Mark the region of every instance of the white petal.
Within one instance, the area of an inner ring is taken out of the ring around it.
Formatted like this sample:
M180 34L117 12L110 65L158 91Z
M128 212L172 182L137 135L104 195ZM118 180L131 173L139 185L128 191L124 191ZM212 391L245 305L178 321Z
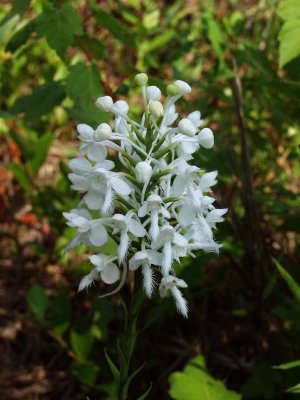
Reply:
M176 306L179 313L180 312L186 319L188 316L188 309L187 302L184 298L182 294L177 287L171 287L170 289L173 297L175 301Z
M143 237L146 235L146 231L145 229L140 222L133 219L130 219L128 223L129 231L134 235L137 237Z
M90 273L86 275L81 279L78 289L78 291L80 291L84 290L84 289L89 287L92 283L98 276L99 274L97 270L95 269L93 269Z
M102 161L106 158L107 154L106 148L100 143L94 143L89 145L87 153L88 158L93 161Z
M179 222L182 226L186 226L190 225L193 221L196 215L195 210L191 204L190 204L182 207L177 216L177 218Z
M186 185L186 181L185 177L179 175L177 176L176 176L175 180L174 180L172 188L173 188L173 193L175 196L179 196L182 195L185 189Z
M174 232L174 236L173 243L179 246L187 246L188 244L188 242L186 238L180 234L176 232Z
M228 211L227 207L226 209L216 209L211 211L206 217L207 224L208 223L214 223L221 222L225 219L221 217Z
M211 171L213 172L206 173L202 176L199 182L199 188L203 190L206 190L217 183L217 182L216 178L218 174L218 171Z
M104 198L102 193L97 192L93 191L89 191L84 197L84 200L86 204L90 210L96 210L100 209L101 205L103 204Z
M194 142L188 141L184 141L181 143L181 147L184 152L188 154L192 154L197 150L198 146L198 144Z
M162 261L162 254L157 252L157 251L152 250L148 250L146 251L150 258L150 263L157 266L160 266Z
M115 163L111 160L102 160L104 161L97 162L97 164L95 165L96 169L97 167L102 168L107 170L111 170L115 167Z
M146 201L138 211L138 216L140 217L144 217L147 213L147 204Z
M115 264L111 263L109 263L105 269L100 273L102 280L107 284L112 284L119 280L120 276L120 272L118 268Z
M69 180L73 183L72 188L73 189L79 191L86 191L88 188L89 184L86 176L83 176L72 173L71 172L68 176Z
M192 121L193 125L197 128L198 128L200 120L202 123L201 119L201 115L200 111L197 110L189 114L187 118Z
M102 269L101 270L101 266L103 266L103 258L101 255L91 255L93 256L89 256L89 259L92 264L97 267L97 270L100 271L104 269L104 267L102 267Z
M100 246L104 245L107 241L108 239L108 235L105 228L99 223L96 222L92 224L90 231L90 239L91 243L95 246Z
M112 177L111 180L111 184L113 188L118 194L123 195L129 195L131 192L131 188L128 184L118 177Z
M153 290L153 274L151 268L150 269L149 265L145 265L142 267L143 279L143 285L145 292L148 297L151 297Z
M70 169L72 169L75 174L82 175L88 175L90 172L92 168L92 166L90 162L84 157L78 157L69 161L68 166L69 164Z
M77 130L79 134L78 138L83 141L85 142L89 142L93 141L93 139L94 129L88 125L86 124L80 124L78 125L77 126Z

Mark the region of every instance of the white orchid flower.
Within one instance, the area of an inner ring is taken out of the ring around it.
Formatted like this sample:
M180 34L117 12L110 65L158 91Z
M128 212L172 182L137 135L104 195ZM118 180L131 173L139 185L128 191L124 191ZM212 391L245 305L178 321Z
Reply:
M186 288L187 286L186 282L183 280L176 277L172 275L167 275L169 276L164 276L161 280L159 288L159 292L161 297L165 297L169 291L170 291L175 301L175 302L177 309L183 316L187 318L188 314L188 308L187 303L182 294L178 288L178 287L182 288Z
M104 283L108 284L112 284L118 281L120 277L120 273L119 269L113 262L117 257L109 257L102 254L94 255L88 257L90 261L95 267L90 273L86 275L81 279L78 289L79 292L90 286L94 280L102 279Z
M161 265L161 261L162 257L160 253L152 250L142 250L134 254L129 261L129 269L132 271L136 271L140 267L142 268L143 278L143 283L145 292L148 297L151 297L153 290L154 282L153 277L153 273L151 267L152 264L157 266Z

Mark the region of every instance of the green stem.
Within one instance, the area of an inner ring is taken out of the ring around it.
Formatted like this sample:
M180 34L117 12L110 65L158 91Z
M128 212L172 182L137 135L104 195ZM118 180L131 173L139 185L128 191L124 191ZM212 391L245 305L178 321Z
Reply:
M118 393L118 400L124 400L128 399L128 390L131 379L130 374L130 364L136 342L138 334L137 327L137 321L138 315L142 305L144 297L144 293L141 285L136 282L135 289L133 293L129 307L127 309L124 303L125 315L125 320L124 335L120 342L118 346L119 355L120 371L120 375Z

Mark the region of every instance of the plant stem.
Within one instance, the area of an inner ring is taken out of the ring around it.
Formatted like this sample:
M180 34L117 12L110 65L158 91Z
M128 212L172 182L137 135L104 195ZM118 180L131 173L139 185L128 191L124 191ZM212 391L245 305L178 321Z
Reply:
M129 307L127 308L124 302L125 318L124 335L118 345L119 358L120 368L120 375L118 393L118 400L126 400L128 397L128 390L131 379L130 374L130 364L136 342L137 337L139 333L137 329L137 321L138 315L142 305L144 297L144 293L142 289L142 285L137 284L134 289Z

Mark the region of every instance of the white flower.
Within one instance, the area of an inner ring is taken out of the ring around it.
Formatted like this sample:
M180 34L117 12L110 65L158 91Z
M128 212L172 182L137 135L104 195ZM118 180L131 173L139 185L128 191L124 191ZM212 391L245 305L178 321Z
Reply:
M181 120L178 125L179 132L187 136L192 137L196 134L197 130L194 125L192 121L189 119L185 118Z
M162 263L161 267L163 275L168 275L171 269L173 259L172 254L172 244L182 247L185 247L189 244L186 238L177 232L175 230L171 225L165 224L160 230L158 237L156 241L152 243L152 248L155 250L162 248Z
M118 260L120 264L124 261L128 248L130 240L128 233L130 233L139 238L146 236L146 231L137 216L130 210L125 216L121 214L115 214L111 219L111 224L114 229L113 234L120 233L120 243L118 249Z
M153 273L150 265L154 265L158 266L161 265L161 254L155 251L151 250L145 250L136 252L134 255L129 261L129 270L134 271L141 267L142 267L143 278L144 286L145 291L148 297L151 297L153 290L153 284L154 286L153 277Z
M143 287L149 298L155 290L154 279L160 279L159 291L162 298L170 292L180 313L187 317L187 304L180 290L187 287L186 282L175 277L176 269L175 261L180 262L185 257L195 257L195 251L218 252L221 245L214 240L214 230L217 223L222 222L227 209L216 209L213 204L215 200L210 194L212 186L217 183L217 171L205 172L193 164L193 154L202 147L209 149L214 146L214 135L210 128L204 127L200 111L196 110L181 119L176 127L177 114L175 104L178 99L191 92L191 87L184 81L178 80L167 86L167 98L161 103L161 90L155 86L147 87L148 76L143 73L136 75L135 81L141 87L144 111L140 121L134 121L129 111L129 106L125 100L113 101L110 96L99 97L95 105L102 111L111 112L113 119L111 125L101 122L95 130L87 124L77 125L78 137L81 142L79 156L69 161L70 172L69 177L73 189L84 194L77 209L63 215L67 218L67 224L77 230L77 236L68 244L68 249L74 248L82 243L90 247L98 248L107 242L109 236L118 244L117 257L109 257L103 254L90 255L90 260L94 267L80 282L79 290L89 286L93 281L101 279L106 283L110 284L120 280L119 284L110 294L117 292L124 285L128 268L135 273L141 273L143 277ZM117 158L117 162L111 161L110 156Z
M135 171L136 177L138 182L143 183L149 182L150 178L151 180L152 173L153 171L151 166L148 162L142 161L141 160L135 167Z
M198 143L203 147L207 149L209 149L213 147L214 143L214 136L212 131L208 128L205 128L201 130L198 135Z
M112 130L110 126L106 123L101 123L96 129L93 135L93 137L95 141L100 142L106 140L110 138L112 134Z
M162 103L158 102L160 101L155 101L151 100L149 104L149 111L152 116L156 119L157 119L161 118L164 114L164 109Z
M108 239L108 235L105 228L103 226L101 220L93 220L90 214L87 210L81 209L74 209L69 213L65 212L63 213L64 217L68 220L67 225L78 229L79 235L73 240L69 246L73 248L81 243L94 246L101 246L105 244Z
M109 96L102 96L104 97L99 97L96 101L95 106L96 104L96 107L103 111L107 112L111 111L111 110L113 106L113 101L111 97Z
M178 89L181 95L185 95L190 93L192 89L191 89L190 85L189 85L185 82L181 80L178 80L174 82L174 86Z
M183 316L187 318L188 314L188 309L186 300L183 298L182 294L178 288L178 287L182 288L186 288L187 286L186 282L184 280L176 278L175 276L169 275L168 276L164 276L161 280L159 288L159 292L161 297L165 297L167 295L168 291L170 291L175 301L178 310Z
M146 96L148 101L152 100L157 101L159 101L161 97L161 92L159 88L155 86L148 86L146 90Z
M94 280L99 280L100 278L107 284L112 284L119 280L120 274L118 267L112 262L117 258L115 257L108 257L102 254L93 255L88 258L94 266L90 273L83 277L80 282L78 289L79 292L90 286Z

